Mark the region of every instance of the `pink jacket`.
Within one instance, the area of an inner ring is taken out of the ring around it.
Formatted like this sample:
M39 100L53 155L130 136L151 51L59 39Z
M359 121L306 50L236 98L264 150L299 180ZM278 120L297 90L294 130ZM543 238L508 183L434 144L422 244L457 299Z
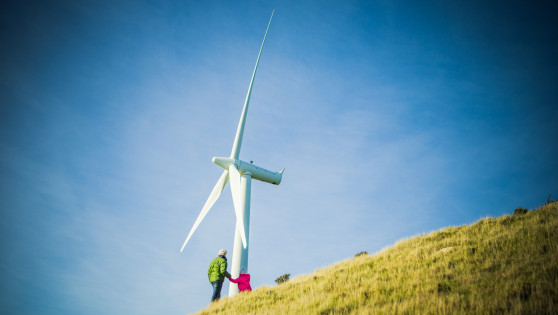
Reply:
M250 274L244 274L240 273L238 278L234 279L232 278L228 279L233 283L237 283L240 292L246 291L250 291L252 290L249 281L250 283Z

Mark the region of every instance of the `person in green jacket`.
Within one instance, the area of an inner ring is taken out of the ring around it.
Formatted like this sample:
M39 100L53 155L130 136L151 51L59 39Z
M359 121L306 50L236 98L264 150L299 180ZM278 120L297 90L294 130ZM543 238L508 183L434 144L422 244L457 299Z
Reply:
M215 301L219 299L225 276L230 279L231 275L227 271L227 261L226 257L227 251L223 249L219 251L219 256L211 261L208 271L208 275L209 281L213 287L213 293L211 301Z

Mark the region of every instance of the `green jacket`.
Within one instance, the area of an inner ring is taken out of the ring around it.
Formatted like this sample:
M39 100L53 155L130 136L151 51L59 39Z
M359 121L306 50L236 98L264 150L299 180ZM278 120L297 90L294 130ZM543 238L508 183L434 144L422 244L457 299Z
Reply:
M211 261L208 271L208 275L209 281L210 283L219 280L224 280L224 277L230 278L231 276L227 271L227 263L226 259L220 256Z

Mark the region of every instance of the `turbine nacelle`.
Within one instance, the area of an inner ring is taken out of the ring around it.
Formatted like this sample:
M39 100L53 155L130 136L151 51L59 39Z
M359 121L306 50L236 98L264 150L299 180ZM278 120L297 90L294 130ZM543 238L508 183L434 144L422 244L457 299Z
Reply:
M255 165L254 164L245 162L237 159L225 157L214 157L212 161L226 170L229 170L229 167L234 164L236 168L241 175L245 173L250 173L252 178L265 182L277 185L279 185L282 179L282 176L284 169L279 172L274 172Z

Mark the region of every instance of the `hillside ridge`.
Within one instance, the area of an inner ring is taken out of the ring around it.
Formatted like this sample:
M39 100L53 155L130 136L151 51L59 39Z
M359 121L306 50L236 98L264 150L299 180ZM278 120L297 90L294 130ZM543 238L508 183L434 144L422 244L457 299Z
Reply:
M292 314L399 313L491 313L558 314L558 203L554 202L525 213L520 212L495 218L486 218L472 224L448 228L403 240L373 255L362 255L333 265L310 274L297 277L277 286L261 288L213 303L198 314L269 314L288 313Z

